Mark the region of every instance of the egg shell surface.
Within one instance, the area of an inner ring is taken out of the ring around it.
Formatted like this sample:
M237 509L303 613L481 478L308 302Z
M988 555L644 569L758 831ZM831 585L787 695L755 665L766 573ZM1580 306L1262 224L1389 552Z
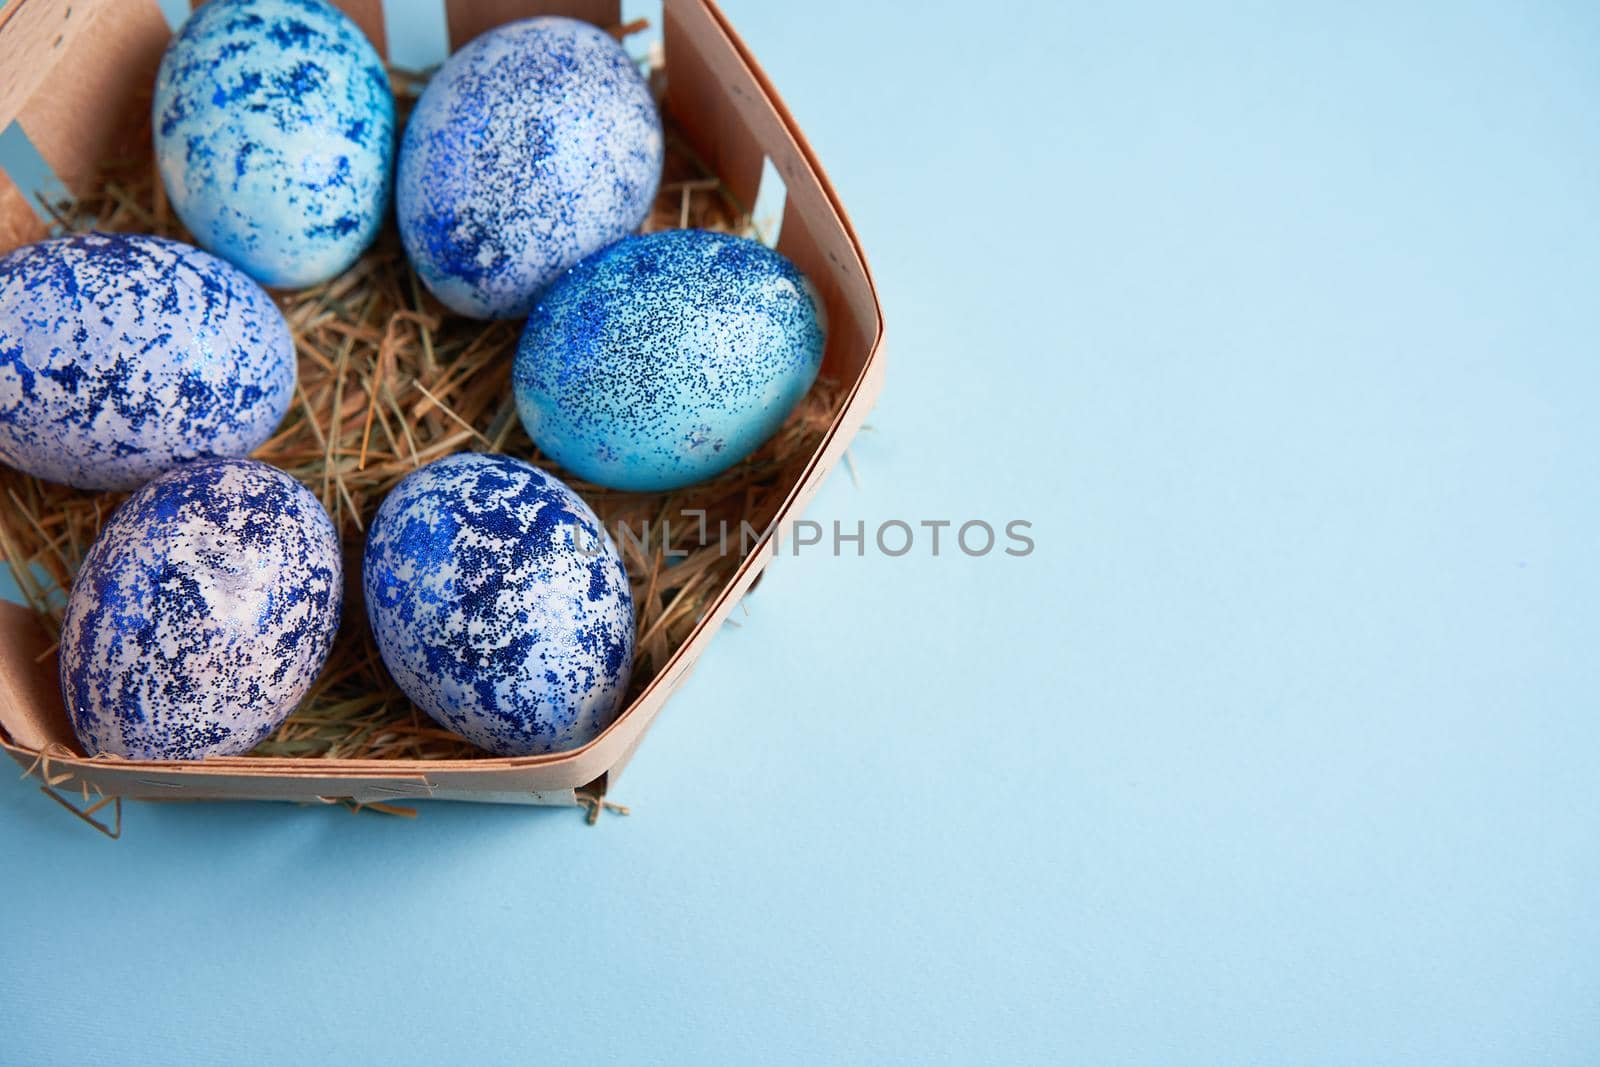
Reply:
M267 736L298 704L322 667L339 623L342 592L339 543L330 519L316 498L289 474L254 460L213 460L193 463L165 474L131 496L110 518L75 577L64 616L59 653L63 700L80 742L90 754L109 753L132 759L188 760L246 753Z
M431 80L410 117L402 139L397 176L397 219L408 256L425 284L443 303L460 313L479 318L524 317L543 288L580 259L637 228L649 212L660 180L664 144L661 124L649 88L621 46L603 30L569 18L539 17L503 25L478 37L449 58Z
M324 0L211 0L192 14L168 46L158 72L153 103L154 142L161 174L173 208L204 247L236 264L268 287L304 287L330 279L351 265L378 233L388 202L394 155L395 108L387 74L373 46L349 18Z
M294 394L296 363L290 332L276 304L253 280L224 261L183 243L146 235L86 233L22 246L0 259L0 461L36 477L85 489L130 489L179 464L193 459L242 456L266 441L284 415Z
M823 305L809 282L789 260L755 241L702 230L677 230L627 238L579 263L544 294L529 318L515 360L513 383L519 414L532 439L544 453L581 478L613 489L662 492L713 477L746 457L773 434L814 382L822 361L825 327Z
M408 475L384 500L368 531L362 582L372 631L386 666L407 695L441 724L494 754L511 756L566 750L587 743L615 718L630 675L635 636L632 600L627 574L615 547L591 509L559 479L525 462L501 455L462 453L443 458Z

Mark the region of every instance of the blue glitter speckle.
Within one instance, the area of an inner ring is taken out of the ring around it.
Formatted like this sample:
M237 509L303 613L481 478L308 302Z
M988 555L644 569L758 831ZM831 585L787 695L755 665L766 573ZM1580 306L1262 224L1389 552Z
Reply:
M810 387L820 369L824 338L823 306L807 280L788 259L753 241L708 231L680 230L628 238L585 259L549 288L531 313L516 356L513 384L520 417L536 445L563 466L588 481L623 490L664 491L710 478L737 463L773 434Z
M402 689L440 723L496 755L523 755L570 749L586 743L613 720L627 685L635 637L631 592L618 552L587 505L558 479L522 461L499 455L464 453L441 459L409 475L386 497L368 533L362 576L369 620L383 660Z
M263 443L279 423L293 397L296 363L289 329L271 298L240 271L213 256L178 242L146 235L87 233L25 246L0 259L0 461L38 477L86 489L131 489L179 463L198 458L242 456Z
M178 214L205 247L241 267L265 285L295 287L323 282L347 268L376 236L388 204L395 124L394 103L380 58L353 22L324 0L212 0L194 13L170 43L158 73L153 108L156 150L164 183ZM342 168L344 179L329 183L327 176Z
M481 36L450 57L428 85L411 117L402 140L397 177L397 217L407 252L420 277L440 300L460 313L483 319L526 316L540 290L579 259L636 229L649 212L659 181L663 155L663 132L649 89L620 45L598 28L567 18L541 17L503 25Z
M190 463L149 483L115 511L87 555L71 590L62 625L60 671L63 699L80 741L90 754L108 753L132 759L188 759L247 753L297 706L324 663L339 622L342 583L339 544L331 522L315 497L283 471L246 459Z

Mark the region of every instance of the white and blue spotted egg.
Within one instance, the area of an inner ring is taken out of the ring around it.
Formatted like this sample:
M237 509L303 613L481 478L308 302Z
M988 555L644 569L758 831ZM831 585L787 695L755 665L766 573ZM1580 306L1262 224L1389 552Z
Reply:
M394 151L395 109L387 75L372 45L350 19L324 0L212 0L194 12L168 46L159 69L153 103L154 140L161 174L174 209L204 247L241 267L262 283L274 287L302 287L325 281L349 267L379 232L388 201Z
M492 753L510 757L581 747L614 720L631 672L635 627L628 577L614 545L589 507L557 478L527 463L501 455L462 452L410 473L384 500L369 530L363 568L363 587L371 629L385 664L403 691L438 722Z
M601 29L567 18L539 17L503 25L478 37L449 58L428 85L411 116L402 139L397 174L397 218L407 254L422 280L441 301L459 313L480 318L525 317L541 289L578 260L636 229L649 213L660 178L664 144L661 124L649 88L621 46Z
M666 491L707 479L733 466L773 435L817 378L823 353L826 312L813 286L788 259L757 242L710 231L676 230L623 240L581 262L547 291L529 317L515 360L513 382L519 414L534 444L563 467L594 484L630 491Z
M87 233L21 247L0 260L0 461L31 475L85 489L130 489L187 460L244 455L266 441L286 412L295 388L296 363L290 332L275 303L249 277L216 257L181 243L146 235Z
M327 657L339 621L342 590L338 537L323 506L300 483L278 469L252 460L214 460L183 466L149 483L117 509L89 551L71 589L61 631L60 674L64 702L80 742L90 755L105 753L133 759L180 760L245 753L266 737L299 704Z

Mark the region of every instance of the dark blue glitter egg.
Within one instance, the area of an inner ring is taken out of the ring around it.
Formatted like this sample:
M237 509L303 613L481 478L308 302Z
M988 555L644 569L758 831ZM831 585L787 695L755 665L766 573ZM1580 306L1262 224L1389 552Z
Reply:
M362 577L368 616L382 658L400 687L438 722L492 753L509 756L561 751L585 744L614 720L631 672L635 627L628 578L616 548L589 507L557 478L527 463L501 455L463 453L441 459L408 475L384 500L368 532Z
M131 489L182 462L198 458L242 456L266 441L285 413L294 393L296 366L291 334L275 303L253 280L220 259L179 242L144 235L87 233L25 246L0 259L0 460L34 476L87 489Z
M211 0L193 13L169 44L158 73L153 103L154 141L161 174L174 209L203 246L243 268L264 284L277 287L304 287L332 278L350 265L376 236L387 208L394 155L395 108L387 74L374 48L351 19L324 0Z
M664 157L662 127L647 85L618 43L595 26L565 18L541 17L503 25L482 35L451 56L430 82L409 119L401 144L397 176L397 218L407 254L428 289L453 310L481 319L525 316L539 291L573 263L638 227L652 206Z
M627 238L579 263L545 293L529 318L515 361L514 390L521 419L539 449L587 481L623 490L663 491L709 478L737 463L773 434L814 382L822 362L825 322L822 304L809 282L788 259L754 241L706 231L680 230Z
M298 705L326 660L340 616L342 574L338 540L329 517L315 497L287 473L250 459L193 462L155 479L128 499L109 519L74 580L63 619L60 647L60 676L64 702L80 742L90 754L108 753L133 759L178 760L245 753L259 743Z

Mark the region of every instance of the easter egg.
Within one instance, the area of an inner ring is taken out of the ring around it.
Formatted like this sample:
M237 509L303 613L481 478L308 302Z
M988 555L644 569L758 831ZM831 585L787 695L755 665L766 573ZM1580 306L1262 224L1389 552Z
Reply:
M275 303L249 277L216 257L182 243L145 235L88 233L22 246L0 260L0 461L34 476L84 489L130 489L179 464L193 459L242 456L267 440L288 408L295 388L296 362L290 333Z
M384 500L368 531L362 582L371 628L383 660L402 690L438 722L488 751L505 756L537 754L580 747L613 721L628 683L635 637L630 586L618 552L589 506L557 478L525 462L501 455L462 453L443 458L406 476Z
M136 759L184 760L245 753L266 737L298 705L326 659L339 620L342 591L339 543L330 519L316 498L288 474L255 460L215 460L190 463L153 480L123 503L92 545L71 587L61 630L60 675L64 702L78 738L90 755L105 753Z
M583 479L615 489L649 491L673 489L714 476L746 457L776 431L817 377L823 353L825 309L811 284L788 259L756 242L709 231L679 230L627 238L581 262L546 292L530 315L515 358L513 382L518 412L532 440L547 455Z
M387 206L392 169L395 111L387 75L376 51L353 22L325 0L212 0L194 12L168 46L158 72L153 103L154 142L161 175L174 210L205 248L231 261L269 287L304 287L330 279L351 265L378 233Z
M479 318L525 317L539 291L575 262L637 228L649 212L659 181L663 156L662 127L650 91L631 59L614 39L596 27L567 18L539 17L503 25L478 37L448 59L427 86L409 120L401 143L396 188L398 222L407 253L420 278L443 303L460 313Z

